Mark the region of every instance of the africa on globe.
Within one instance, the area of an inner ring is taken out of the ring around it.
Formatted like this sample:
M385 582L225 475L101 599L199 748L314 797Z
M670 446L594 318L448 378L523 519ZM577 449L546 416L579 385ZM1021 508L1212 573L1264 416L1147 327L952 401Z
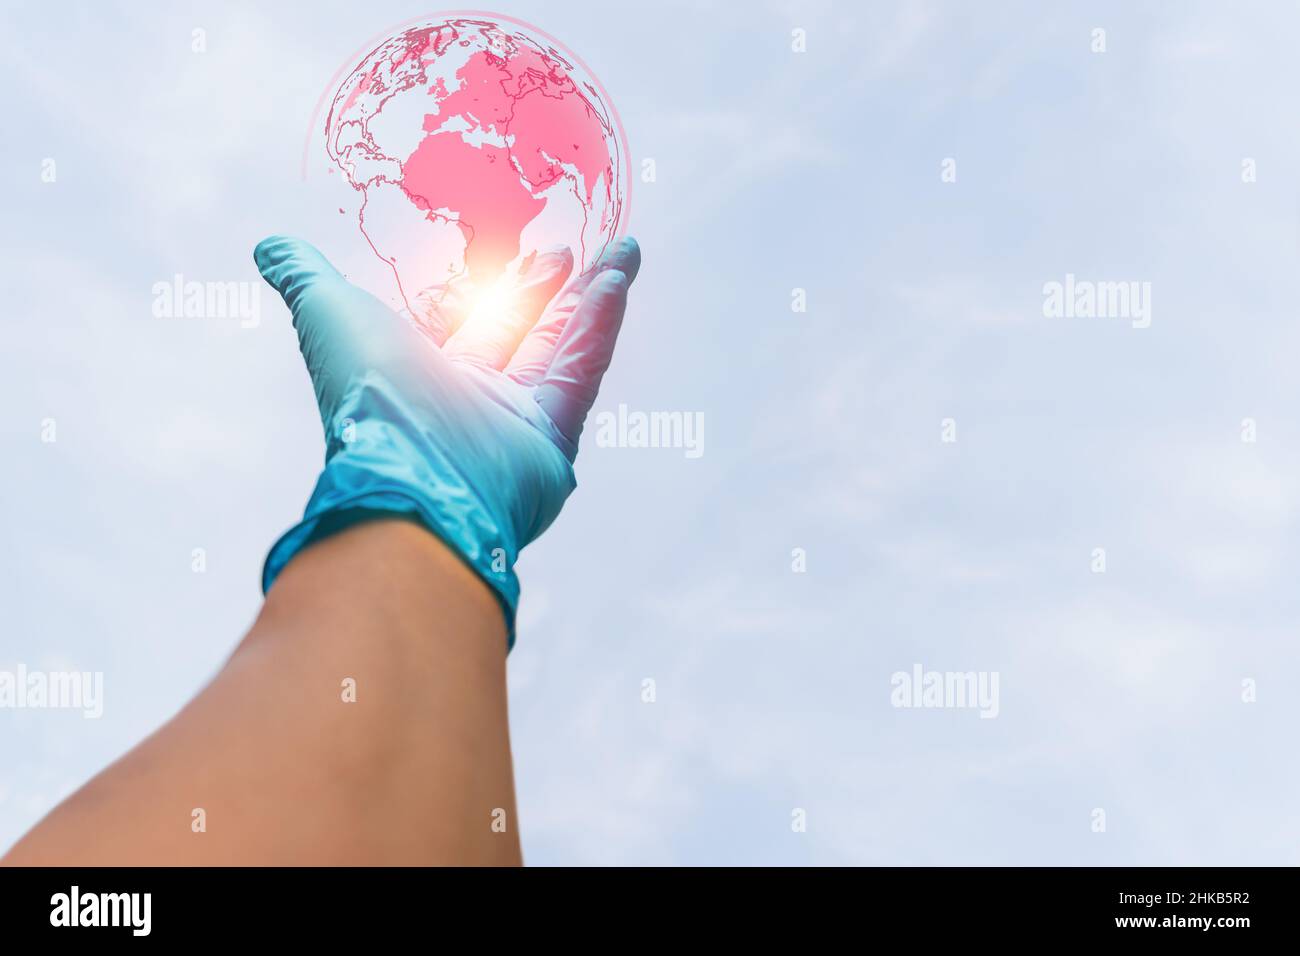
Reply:
M449 19L434 18L404 27L380 42L344 74L323 115L324 165L351 190L355 202L338 210L351 217L371 250L392 272L398 296L409 305L418 296L457 285L482 289L543 250L564 244L572 251L576 272L591 267L622 230L627 216L627 149L617 117L600 84L576 58L540 31L505 17L478 15Z

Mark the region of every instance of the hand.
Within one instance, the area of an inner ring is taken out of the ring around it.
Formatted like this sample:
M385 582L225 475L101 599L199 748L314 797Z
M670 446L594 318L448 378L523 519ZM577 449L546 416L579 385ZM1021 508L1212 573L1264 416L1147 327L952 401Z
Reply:
M496 592L504 611L511 645L520 586L513 570L519 551L549 526L576 484L572 468L582 427L610 361L626 305L628 287L639 269L641 252L632 238L618 240L595 267L572 281L547 308L573 269L567 249L540 254L509 282L497 306L471 309L454 288L420 296L414 316L396 313L343 278L313 246L299 240L276 236L259 243L253 255L264 279L281 294L292 315L325 428L326 463L300 523L281 537L268 554L263 573L264 591L295 554L313 542L363 519L401 515L417 520L447 543Z

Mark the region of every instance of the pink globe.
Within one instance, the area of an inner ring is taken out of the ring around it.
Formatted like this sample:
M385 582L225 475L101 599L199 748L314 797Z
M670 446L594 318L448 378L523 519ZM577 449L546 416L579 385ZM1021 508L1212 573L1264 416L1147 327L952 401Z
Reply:
M354 215L370 247L393 271L401 298L409 304L417 293L461 282L483 287L540 250L562 244L571 248L578 269L589 268L619 233L626 218L628 158L620 124L600 85L577 58L536 29L501 16L487 15L417 23L380 42L345 76L329 104L324 123L325 151L332 166L359 195Z

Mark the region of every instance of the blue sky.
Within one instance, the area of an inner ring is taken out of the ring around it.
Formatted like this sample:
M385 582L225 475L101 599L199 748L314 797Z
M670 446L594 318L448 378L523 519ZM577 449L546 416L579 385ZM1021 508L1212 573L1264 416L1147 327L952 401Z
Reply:
M600 76L627 128L634 168L653 157L657 181L634 184L631 224L645 263L598 407L702 412L705 452L597 447L588 436L577 464L580 487L553 528L523 555L519 642L510 659L512 723L525 857L532 863L1191 864L1300 862L1300 774L1288 743L1297 725L1300 426L1296 377L1298 11L1275 3L946 3L509 3L498 8L557 35ZM262 556L301 512L322 458L319 422L288 318L268 294L260 324L153 317L151 286L176 274L212 282L256 279L250 249L265 233L298 232L345 260L358 242L300 181L301 146L318 96L342 61L370 35L435 8L379 1L366 4L130 3L8 8L0 17L9 134L4 152L6 333L1 666L104 672L104 717L0 709L0 846L9 844L59 799L170 716L213 674L257 611ZM891 674L924 668L999 673L1000 714L891 707ZM1152 322L1043 316L1043 285L1066 277L1151 283ZM807 312L791 312L791 289L807 290ZM207 573L191 572L193 548L206 549ZM207 52L191 52L192 29L206 30ZM791 572L792 549L805 549L807 572ZM806 30L807 52L790 50L794 28Z

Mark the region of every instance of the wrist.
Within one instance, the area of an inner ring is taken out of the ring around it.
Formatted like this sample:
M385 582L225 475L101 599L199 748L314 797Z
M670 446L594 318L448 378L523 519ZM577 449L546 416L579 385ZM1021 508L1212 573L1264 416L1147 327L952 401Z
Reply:
M286 637L293 631L309 641L326 630L338 633L372 633L377 629L394 638L395 646L425 642L433 631L454 631L468 641L498 641L506 635L499 602L493 591L463 561L458 554L420 524L390 513L358 510L340 513L333 531L300 550L277 579L275 588L268 592L258 626L249 633L250 642L258 633Z
M306 507L303 519L278 539L268 553L263 570L263 591L268 594L278 578L301 552L358 525L387 520L400 520L420 526L484 585L496 599L497 610L504 620L508 646L513 646L515 617L520 587L513 568L518 548L500 523L465 484L434 473L418 459L405 454L387 455L359 440L329 460Z

